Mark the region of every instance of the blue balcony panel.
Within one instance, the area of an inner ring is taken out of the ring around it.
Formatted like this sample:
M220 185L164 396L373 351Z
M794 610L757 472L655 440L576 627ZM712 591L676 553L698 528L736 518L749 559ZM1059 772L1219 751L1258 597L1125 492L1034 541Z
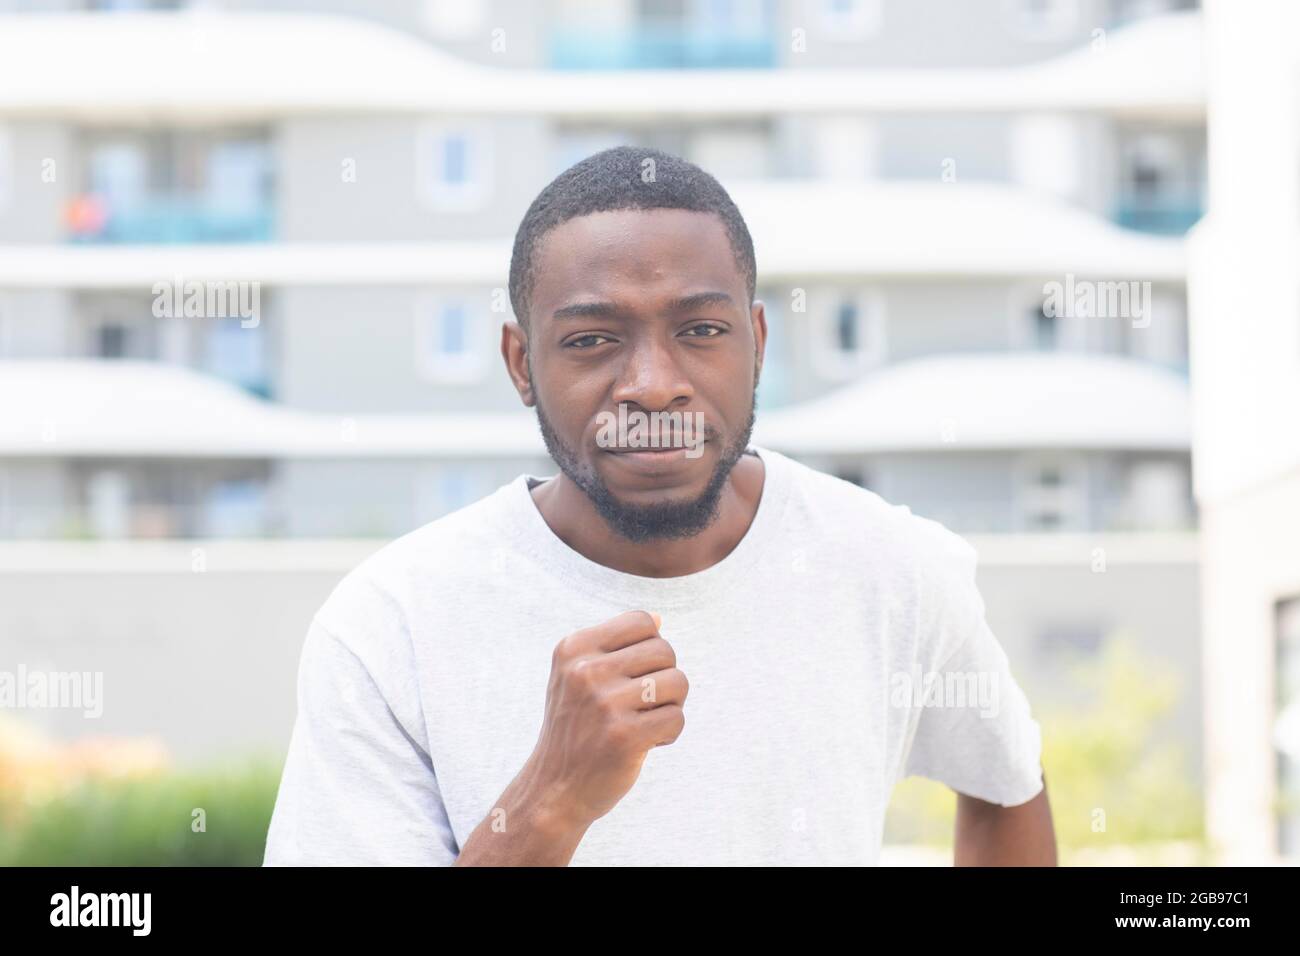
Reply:
M101 227L96 230L74 234L73 241L89 243L124 244L242 243L270 241L274 236L274 218L270 208L226 210L201 203L176 200L163 200L132 206L129 210L109 211Z
M737 69L770 68L776 65L775 42L768 33L716 33L656 28L641 28L634 32L603 33L563 30L553 32L550 39L550 61L553 68L569 70L663 69Z
M1162 235L1183 235L1203 216L1204 210L1200 201L1123 201L1116 206L1113 218L1118 225L1138 231Z

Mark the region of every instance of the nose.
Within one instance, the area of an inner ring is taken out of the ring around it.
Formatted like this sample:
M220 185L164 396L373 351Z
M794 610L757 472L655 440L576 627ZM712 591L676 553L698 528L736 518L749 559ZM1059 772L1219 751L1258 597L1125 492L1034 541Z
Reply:
M611 397L616 404L633 404L648 412L668 410L693 398L693 388L688 378L675 360L670 348L658 341L646 341L636 345L628 354L628 358L621 369Z

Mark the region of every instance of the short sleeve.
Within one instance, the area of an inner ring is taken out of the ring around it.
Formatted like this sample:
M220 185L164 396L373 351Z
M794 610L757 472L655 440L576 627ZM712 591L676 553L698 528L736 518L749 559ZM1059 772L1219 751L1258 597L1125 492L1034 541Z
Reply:
M385 667L380 686L374 672L317 618L311 625L302 651L298 679L298 711L267 839L263 865L452 865L458 853L432 765L412 667Z
M1017 806L1030 800L1042 790L1041 730L1032 716L1028 700L1012 674L1008 657L986 622L984 602L975 582L976 552L967 543L944 529L948 542L925 600L928 605L920 616L926 627L914 672L907 678L905 699L913 709L913 730L903 776L920 775L943 783L955 791L1001 806Z

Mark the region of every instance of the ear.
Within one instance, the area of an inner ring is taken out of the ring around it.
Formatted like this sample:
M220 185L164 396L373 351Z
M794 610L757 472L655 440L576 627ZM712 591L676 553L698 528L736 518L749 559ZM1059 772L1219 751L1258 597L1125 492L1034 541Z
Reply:
M517 321L508 321L503 323L501 341L501 352L508 374L524 405L530 407L536 403L528 364L528 334Z
M767 326L764 303L756 298L751 311L751 322L755 343L755 385L758 380L764 360L767 335Z

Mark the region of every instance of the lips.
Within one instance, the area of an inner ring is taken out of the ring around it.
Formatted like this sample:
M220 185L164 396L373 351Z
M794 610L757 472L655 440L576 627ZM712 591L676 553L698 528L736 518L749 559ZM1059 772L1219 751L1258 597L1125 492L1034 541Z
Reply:
M663 445L619 446L601 447L602 451L616 455L661 455L694 451L702 453L703 446L708 443L709 439L704 439L696 444L690 445L683 444Z
M692 451L686 446L650 448L614 448L602 449L610 454L609 460L615 469L638 476L640 481L666 479L672 475L692 473L699 467L696 463L704 461L703 445Z
M680 445L676 446L650 447L641 447L609 448L604 450L612 454L666 454L674 452L686 451L691 446Z

